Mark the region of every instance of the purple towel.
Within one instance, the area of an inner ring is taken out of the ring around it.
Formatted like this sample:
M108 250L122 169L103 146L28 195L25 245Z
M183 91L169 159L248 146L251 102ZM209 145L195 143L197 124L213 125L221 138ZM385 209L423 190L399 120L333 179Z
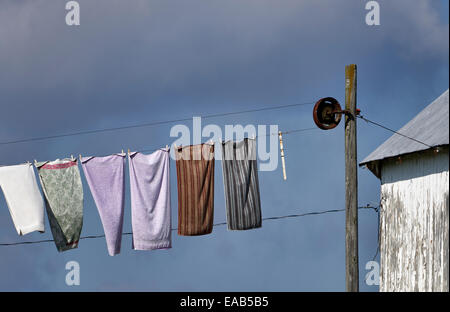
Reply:
M137 152L130 153L129 158L132 221L133 239L133 249L142 250L162 249L171 248L171 218L170 195L169 166L169 148L161 149L149 155L145 155Z
M122 233L124 209L124 190L125 186L124 181L125 155L116 154L104 157L85 157L81 160L83 170L101 218L105 234L107 245L109 255L113 256L120 253Z

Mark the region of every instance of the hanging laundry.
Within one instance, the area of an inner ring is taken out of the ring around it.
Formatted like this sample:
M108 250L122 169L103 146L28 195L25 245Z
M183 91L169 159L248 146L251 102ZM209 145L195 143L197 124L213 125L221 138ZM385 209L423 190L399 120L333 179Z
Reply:
M59 252L77 248L83 222L83 190L79 171L76 160L66 159L60 160L58 159L54 161L38 162L35 164L38 170L43 191L45 196L47 212L54 240L57 248Z
M186 236L202 235L211 233L213 228L214 196L214 145L207 143L198 145L182 147L177 148L175 152L176 159L178 197L178 234Z
M133 237L132 240L133 249L138 250L143 250L164 249L171 248L171 216L170 193L169 154L169 148L165 148L148 155L137 152L129 153L129 165L131 200L132 226Z
M34 231L44 232L44 202L39 189L32 164L23 164L19 165L0 167L0 187L3 191L14 225L19 235L24 235Z
M81 158L82 167L92 195L98 210L104 231L109 255L113 256L120 253L121 248L124 208L124 198L125 182L124 178L125 160L125 154L116 154L104 157L85 157Z
M228 230L247 230L261 227L262 220L259 185L257 169L256 150L256 140L247 138L242 141L238 142L229 141L222 143L222 160L223 180L225 193Z

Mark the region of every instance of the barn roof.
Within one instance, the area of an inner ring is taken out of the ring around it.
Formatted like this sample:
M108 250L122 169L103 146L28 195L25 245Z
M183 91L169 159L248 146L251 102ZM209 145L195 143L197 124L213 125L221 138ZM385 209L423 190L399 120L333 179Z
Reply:
M449 92L448 88L445 92L426 107L414 118L401 128L398 132L412 138L425 143L433 147L445 145L449 145ZM379 177L379 172L375 172L374 162L378 162L384 159L429 149L429 147L394 133L393 135L377 148L360 163L360 166L367 165L372 172Z

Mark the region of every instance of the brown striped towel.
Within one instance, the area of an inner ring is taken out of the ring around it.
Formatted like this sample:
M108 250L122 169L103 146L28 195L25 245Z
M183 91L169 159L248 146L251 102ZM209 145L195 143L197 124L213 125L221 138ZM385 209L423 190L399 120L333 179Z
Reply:
M230 141L222 143L222 158L223 180L225 192L228 230L246 230L261 227L262 222L260 196L257 168L256 151L256 140L252 139L244 139L243 141L237 142Z
M180 147L175 150L177 175L178 201L178 234L186 236L203 235L211 233L213 228L214 196L214 144L201 144L192 146Z

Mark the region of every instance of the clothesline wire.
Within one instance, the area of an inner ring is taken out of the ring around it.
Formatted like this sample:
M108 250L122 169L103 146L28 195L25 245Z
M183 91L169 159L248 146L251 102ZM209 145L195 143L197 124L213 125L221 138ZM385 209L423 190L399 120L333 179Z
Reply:
M278 216L262 218L262 221L277 220L292 218L296 218L315 215L321 215L331 213L342 212L346 209L331 209L333 210L318 211L299 214L294 214ZM24 245L39 244L43 243L54 242L51 238L47 240L29 241L20 242L4 243L0 243L0 247L11 246ZM106 236L103 234L101 235L89 235L80 237L79 240L90 239L103 238ZM377 212L379 207L375 206L365 205L367 206L361 206L357 209L372 209ZM219 223L214 223L212 227L227 225L227 222L221 222ZM121 236L127 236L132 235L132 232L123 232ZM177 231L179 228L172 228L171 231Z
M298 133L315 130L319 130L320 129L316 127L312 127L310 128L294 129L280 132L284 135L288 135L291 134ZM153 152L161 149L163 147L158 147L160 148L146 148L132 151L135 152ZM100 155L96 155L96 157L104 157L109 156L112 154L120 154L118 153L108 153L110 154ZM269 133L264 136L271 136L275 135L278 136L278 133ZM258 134L253 137L258 138ZM0 165L0 167L7 166L5 165ZM220 142L216 142L214 143L218 143Z
M184 118L168 120L143 123L125 126L81 131L63 134L21 139L4 142L0 142L0 145L6 145L20 143L43 140L59 138L64 137L74 136L97 133L114 131L128 129L155 126L174 123L179 122L183 122L192 120L192 116ZM257 112L281 109L293 107L309 105L314 104L314 102L304 102L302 103L298 103L268 107L238 111L221 113L211 114L200 116L203 120L204 119L227 116Z
M359 118L367 122L391 132L404 137L411 140L416 142L417 143L427 146L429 148L433 148L433 146L431 146L425 143L414 138L410 137L392 129L385 126L379 123L372 121L368 119L363 116L356 116Z
M309 131L315 130L319 130L319 128L315 127L309 127L311 128L292 129L293 130L284 131L280 132L284 135L287 135L295 133L299 133ZM146 148L132 151L135 152L153 152L161 149L163 147L158 147L160 148ZM269 133L265 135L266 137L275 135L278 136L278 133ZM109 153L111 154L100 155L96 155L96 157L105 157L115 153ZM254 137L256 138L262 135L255 135ZM215 142L214 140L214 143L218 143L220 142ZM85 154L84 154L82 155L87 155Z
M281 131L282 135L287 135L295 133L299 133L309 131L315 130L319 130L319 128L315 127L309 127L311 128L294 129L285 131ZM161 148L147 148L143 149L140 149L139 152L151 152L159 150ZM269 133L265 135L266 137L271 136L277 136L280 134L278 133ZM261 136L262 135L255 135L254 138ZM213 143L221 143L218 141L213 141ZM103 157L101 156L96 156L99 157ZM104 155L107 156L109 155Z

